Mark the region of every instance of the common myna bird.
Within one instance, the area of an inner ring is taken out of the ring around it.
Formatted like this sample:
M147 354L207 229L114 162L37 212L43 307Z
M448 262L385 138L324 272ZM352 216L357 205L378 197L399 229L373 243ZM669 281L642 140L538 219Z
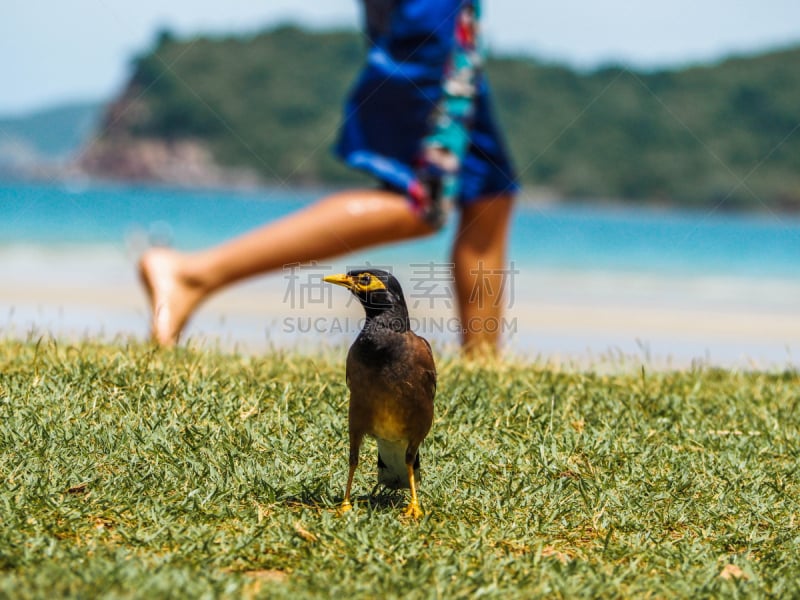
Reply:
M349 414L349 471L344 500L341 507L343 512L351 509L351 490L354 474L359 462L359 450L365 434L375 437L378 447L378 483L393 489L410 488L411 500L404 514L416 518L423 514L418 501L416 486L419 482L419 446L430 430L433 418L433 402L436 389L436 371L430 344L410 330L408 310L400 284L389 272L372 268L351 270L346 274L327 276L323 280L348 288L360 301L366 312L366 323L348 352L346 367L346 380L350 391Z

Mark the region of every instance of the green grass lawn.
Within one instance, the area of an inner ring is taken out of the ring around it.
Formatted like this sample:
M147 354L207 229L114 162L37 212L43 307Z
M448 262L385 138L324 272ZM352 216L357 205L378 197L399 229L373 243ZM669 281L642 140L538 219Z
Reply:
M441 360L434 429L423 446L421 499L426 515L419 523L399 518L407 499L404 493L371 493L376 477L375 442L365 442L355 484L356 509L340 518L334 511L343 494L347 470L346 394L343 349L315 357L278 353L253 358L197 350L159 351L141 344L66 344L0 341L0 596L17 598L66 596L126 598L193 597L360 597L463 598L673 596L800 596L800 375L796 372L762 374L700 368L681 372L630 371L612 375L521 364L484 369Z

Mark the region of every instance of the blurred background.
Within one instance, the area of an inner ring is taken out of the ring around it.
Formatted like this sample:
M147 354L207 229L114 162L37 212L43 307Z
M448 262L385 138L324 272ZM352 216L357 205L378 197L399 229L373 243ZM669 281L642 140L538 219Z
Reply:
M797 367L800 344L800 3L775 0L659 4L625 2L547 4L484 0L485 28L495 105L524 186L514 220L506 294L505 346L514 354L583 363L629 356L656 365L683 366L696 362L741 367ZM34 0L0 7L0 336L146 337L148 315L133 265L147 244L162 243L188 249L215 243L309 203L327 190L367 182L338 164L331 155L345 95L364 55L359 2L351 0L243 2L114 3L86 0L63 4ZM354 333L336 321L358 313L338 311L316 284L322 275L364 262L391 267L420 295L412 304L441 345L453 344L456 333L443 324L452 314L447 273L452 223L436 238L349 256L301 272L278 272L224 292L196 315L187 334L197 340L255 352L277 345L301 346L351 338ZM436 282L418 283L423 272L436 273Z

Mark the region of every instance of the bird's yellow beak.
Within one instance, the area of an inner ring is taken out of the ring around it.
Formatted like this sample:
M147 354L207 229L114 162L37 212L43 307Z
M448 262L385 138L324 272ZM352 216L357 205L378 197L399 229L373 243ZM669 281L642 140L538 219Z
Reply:
M364 272L359 275L355 276L344 274L331 275L323 278L325 282L331 283L345 287L355 293L366 293L381 290L387 290L382 281L368 272Z
M345 287L349 289L353 289L353 279L349 276L345 274L338 274L326 276L322 279L326 282L338 285Z

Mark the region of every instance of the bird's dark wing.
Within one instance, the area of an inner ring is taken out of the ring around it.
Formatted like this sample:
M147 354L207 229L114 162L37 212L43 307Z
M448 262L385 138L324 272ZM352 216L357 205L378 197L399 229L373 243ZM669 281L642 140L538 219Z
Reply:
M417 359L419 372L422 377L425 384L429 390L431 403L436 392L437 384L437 374L431 346L427 339L412 333L414 340L412 343L414 348L414 354Z

